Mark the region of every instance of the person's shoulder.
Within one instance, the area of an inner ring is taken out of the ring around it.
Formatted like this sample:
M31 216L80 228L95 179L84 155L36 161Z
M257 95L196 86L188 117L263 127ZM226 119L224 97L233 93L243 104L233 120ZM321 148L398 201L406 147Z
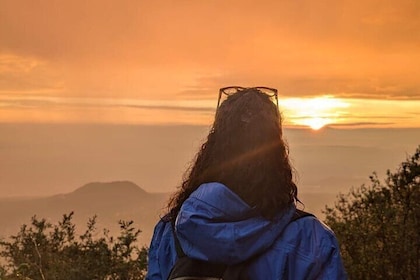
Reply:
M160 252L162 248L165 248L169 246L173 243L172 238L173 240L172 226L170 220L166 219L167 218L162 217L157 223L155 226L152 238L150 243L149 250L149 259L152 259L157 260Z
M297 220L293 221L300 225L303 229L305 228L312 227L319 230L325 231L326 234L333 234L333 232L329 226L327 225L316 216L314 214L310 214L301 218L295 219Z
M308 267L317 267L322 276L318 279L347 279L340 255L340 250L337 238L331 228L315 216L305 216L290 223L285 231L284 238L285 242L282 245L289 255L299 259L308 264Z
M302 246L307 248L324 246L329 247L336 247L336 238L332 230L323 222L313 215L306 215L306 216L296 219L289 224L284 231L281 239L290 244Z
M168 214L167 214L160 218L160 219L157 223L154 228L154 231L152 239L152 243L159 243L159 240L163 238L164 236L168 236L171 232L172 231L172 227L171 223L172 221L172 217Z
M155 226L153 236L150 245L148 253L148 271L146 279L166 279L170 269L175 261L176 254L175 251L172 228L171 219L169 216L165 215L166 216L161 217Z

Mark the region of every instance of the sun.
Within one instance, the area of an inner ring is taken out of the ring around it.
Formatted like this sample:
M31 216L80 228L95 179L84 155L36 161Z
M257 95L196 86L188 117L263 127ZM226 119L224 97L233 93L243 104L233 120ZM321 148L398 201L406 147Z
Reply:
M287 115L289 120L292 125L296 125L309 127L314 130L318 130L327 125L339 122L341 115L345 113L345 109L350 106L348 103L341 99L336 98L332 96L319 96L321 97L307 98L288 98L281 101L282 109L285 115Z
M326 125L331 123L332 121L331 119L319 117L311 117L313 118L308 118L304 120L302 120L302 124L303 124L310 127L310 128L314 130L318 130L325 126Z

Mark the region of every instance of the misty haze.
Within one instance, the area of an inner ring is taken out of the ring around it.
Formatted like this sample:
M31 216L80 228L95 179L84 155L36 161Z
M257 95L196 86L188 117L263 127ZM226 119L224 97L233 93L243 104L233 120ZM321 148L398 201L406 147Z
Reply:
M180 183L183 175L208 132L209 126L148 126L110 125L58 125L0 124L0 151L1 155L0 172L0 213L0 236L14 234L22 223L29 223L31 216L45 217L55 222L64 214L75 210L75 220L80 230L84 229L88 218L97 213L100 227L116 231L118 219L132 219L143 232L140 241L145 244L149 242L155 222L164 211L167 199ZM296 170L299 195L307 210L321 217L325 204L332 204L339 192L346 193L352 186L357 187L367 182L370 174L376 170L382 177L386 170L394 168L414 150L420 137L420 129L364 129L342 130L326 128L320 131L285 128L285 136L289 144L291 160Z

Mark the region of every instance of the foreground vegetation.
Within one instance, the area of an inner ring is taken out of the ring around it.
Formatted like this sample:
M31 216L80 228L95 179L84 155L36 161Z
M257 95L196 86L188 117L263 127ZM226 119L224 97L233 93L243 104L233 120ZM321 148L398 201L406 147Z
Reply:
M339 241L346 269L351 279L420 279L420 145L414 154L401 164L396 172L387 171L387 177L384 182L380 182L375 172L370 178L370 185L364 185L359 188L352 190L349 194L340 196L334 207L327 207L325 211L327 224L333 229Z
M6 265L0 267L0 279L38 279L42 280L51 279L87 280L98 279L113 279L117 280L130 279L144 279L147 266L147 248L137 248L136 242L140 231L135 229L132 221L120 221L120 234L117 238L111 237L105 229L100 237L95 228L96 222L96 217L91 218L87 225L87 230L82 234L77 236L75 232L75 226L72 221L73 213L63 216L62 220L55 225L50 224L44 219L32 218L31 226L23 225L17 235L11 237L10 241L0 241L1 250L0 255L7 261Z
M414 154L401 164L395 172L388 171L386 180L382 183L375 173L370 177L370 184L351 190L347 195L340 195L334 206L325 208L326 222L336 234L339 241L345 266L350 279L420 279L420 145ZM120 221L120 235L116 238L110 237L106 230L100 236L96 230L96 216L89 220L86 231L80 235L76 235L75 226L72 221L73 213L63 216L62 220L55 225L50 224L44 219L32 218L31 226L23 225L18 233L7 241L0 239L0 254L7 262L0 267L0 279L67 279L71 280L98 279L135 280L144 278L147 267L147 248L138 248L136 244L140 231L135 229L132 222Z

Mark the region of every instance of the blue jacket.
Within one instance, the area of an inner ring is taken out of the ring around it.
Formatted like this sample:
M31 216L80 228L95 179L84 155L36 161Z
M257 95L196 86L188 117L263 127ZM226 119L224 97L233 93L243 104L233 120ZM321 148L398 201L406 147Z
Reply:
M289 223L295 211L294 205L284 213L272 220L268 220L256 214L254 210L227 187L219 183L209 183L201 185L184 203L176 219L176 232L182 248L189 257L205 260L234 264L244 261L253 256L260 254L250 265L248 272L251 279L289 279L293 280L304 279L347 279L340 255L337 241L333 233L328 227L312 216L305 217ZM149 259L147 280L161 279L166 280L177 257L172 230L170 222L161 220L156 226L149 250Z

